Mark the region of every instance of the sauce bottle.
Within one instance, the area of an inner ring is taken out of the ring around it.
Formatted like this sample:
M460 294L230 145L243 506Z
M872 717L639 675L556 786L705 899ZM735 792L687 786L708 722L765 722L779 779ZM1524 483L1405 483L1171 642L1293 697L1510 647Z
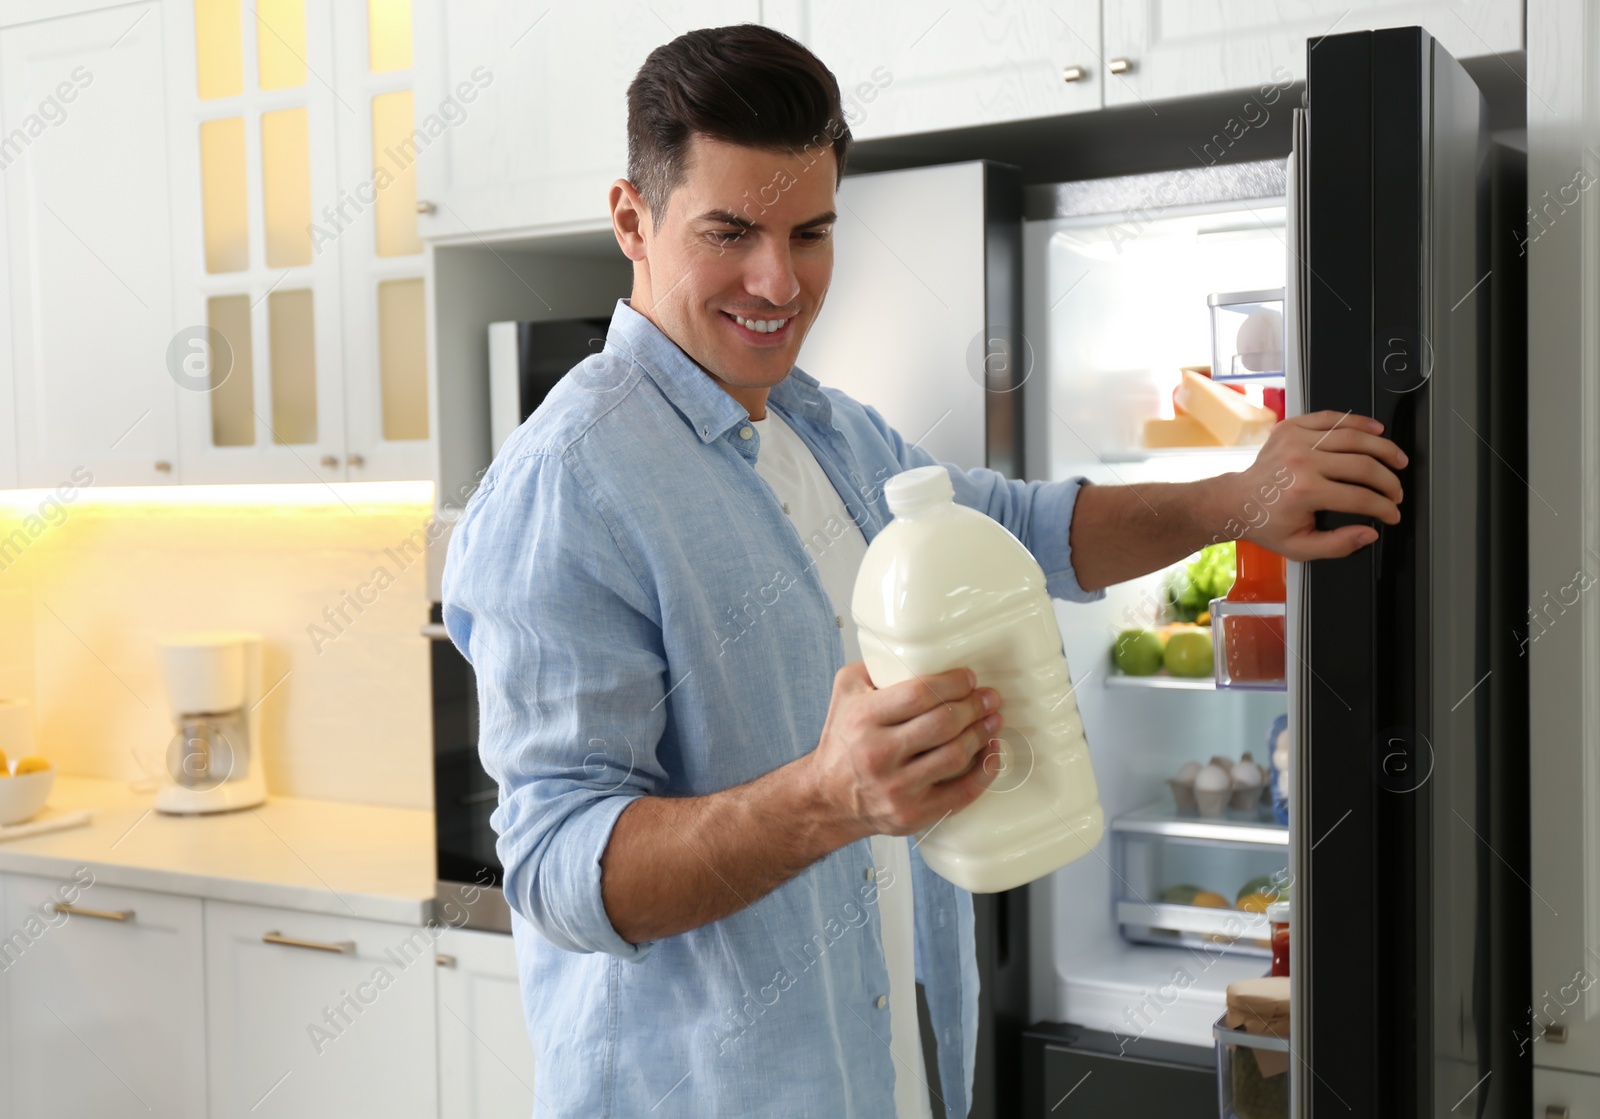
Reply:
M1286 643L1283 612L1268 615L1246 614L1223 615L1224 647L1228 677L1231 682L1263 682L1280 681L1286 679ZM1236 579L1225 598L1226 602L1244 604L1283 604L1286 600L1285 576L1286 564L1284 557L1242 538L1236 542Z

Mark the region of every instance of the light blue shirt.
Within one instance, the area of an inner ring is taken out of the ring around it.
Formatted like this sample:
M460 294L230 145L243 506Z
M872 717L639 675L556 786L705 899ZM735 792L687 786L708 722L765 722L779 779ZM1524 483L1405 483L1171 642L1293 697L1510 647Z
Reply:
M708 795L757 778L815 749L844 652L835 612L801 540L755 467L760 441L744 409L626 300L619 302L603 351L575 367L505 444L453 530L442 590L449 636L477 670L482 762L500 786L494 824L513 922L524 1004L536 1056L538 1118L892 1116L895 1066L889 1047L889 1011L877 1004L889 984L877 922L877 892L895 885L874 872L867 839L837 850L747 908L688 933L635 946L617 935L602 904L600 861L618 814L637 797ZM913 851L916 974L926 991L947 1115L968 1115L974 1064L979 992L970 895L933 874ZM869 541L890 519L881 486L896 473L935 461L888 426L879 414L794 368L767 401L809 446ZM995 517L1038 556L1053 596L1086 601L1071 567L1068 533L1080 480L1026 483L950 467L957 501ZM781 843L786 820L771 820L773 843Z

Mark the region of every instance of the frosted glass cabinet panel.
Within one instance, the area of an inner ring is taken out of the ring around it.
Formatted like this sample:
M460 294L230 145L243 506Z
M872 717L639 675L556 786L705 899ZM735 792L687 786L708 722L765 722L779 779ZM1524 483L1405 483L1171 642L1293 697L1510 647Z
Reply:
M262 169L266 264L271 268L311 264L312 250L310 229L312 221L310 182L309 122L307 110L302 107L261 114Z
M255 0L259 78L259 89L270 90L302 86L306 81L306 50L307 28L305 0Z
M245 122L240 116L203 121L200 127L206 270L213 273L239 272L249 267Z
M204 100L236 96L243 90L242 7L236 0L194 0L194 30L196 50L196 74L199 97Z

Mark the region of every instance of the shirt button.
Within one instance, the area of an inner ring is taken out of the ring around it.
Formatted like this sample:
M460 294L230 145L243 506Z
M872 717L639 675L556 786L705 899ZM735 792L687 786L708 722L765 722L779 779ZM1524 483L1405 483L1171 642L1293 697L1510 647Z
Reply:
M791 515L791 511L789 503L784 502L782 506L783 510L786 515Z
M752 438L754 434L753 428L749 426L745 426L740 429L739 434L740 438L744 440L748 440Z
M876 999L876 1007L881 1010L887 1006L888 1002L887 996L881 995Z
M836 614L836 628L843 629L842 616Z
M875 878L875 870L871 867L867 867L864 872L864 879L870 882Z

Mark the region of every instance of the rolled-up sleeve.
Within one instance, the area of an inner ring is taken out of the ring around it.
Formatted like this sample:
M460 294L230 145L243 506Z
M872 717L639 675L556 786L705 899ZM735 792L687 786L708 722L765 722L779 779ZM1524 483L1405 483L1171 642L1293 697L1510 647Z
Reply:
M601 513L567 465L556 455L534 454L510 464L477 492L453 532L443 581L444 621L451 638L475 668L480 706L479 748L484 767L499 786L499 804L492 817L508 903L554 945L576 952L605 952L630 960L643 959L651 944L631 945L617 934L602 904L600 863L617 819L630 802L666 784L655 752L666 722L663 701L666 664L655 607Z
M871 407L864 410L891 447L903 469L944 464L951 476L956 502L988 514L1015 535L1034 556L1045 573L1047 590L1054 597L1077 602L1095 601L1105 597L1105 590L1087 591L1079 584L1071 559L1070 529L1078 494L1088 480L1081 476L1051 482L1014 480L987 468L966 469L940 462L920 446L910 445Z

